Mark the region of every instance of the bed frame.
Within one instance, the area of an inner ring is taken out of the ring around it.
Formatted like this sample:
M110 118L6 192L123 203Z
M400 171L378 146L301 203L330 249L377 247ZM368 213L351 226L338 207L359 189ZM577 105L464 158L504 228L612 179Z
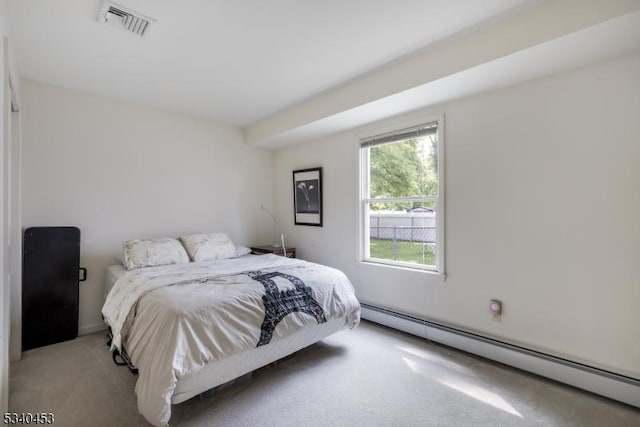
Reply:
M247 350L208 364L201 370L187 377L178 379L171 401L172 404L179 404L196 396L209 397L215 393L215 388L226 383L244 376L258 369L278 361L331 335L346 327L346 318L334 318L316 326L301 331L272 343ZM123 344L122 351L114 350L112 356L114 363L119 366L125 366L134 374L138 374L138 369L132 364ZM107 346L111 345L112 336L110 329L107 336Z

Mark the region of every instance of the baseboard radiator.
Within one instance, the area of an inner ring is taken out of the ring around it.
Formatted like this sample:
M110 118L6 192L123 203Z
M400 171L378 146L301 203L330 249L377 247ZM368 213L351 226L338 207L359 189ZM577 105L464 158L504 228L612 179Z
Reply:
M376 323L474 354L511 366L619 401L640 408L640 380L537 351L441 324L365 303L361 303L362 309L362 318Z

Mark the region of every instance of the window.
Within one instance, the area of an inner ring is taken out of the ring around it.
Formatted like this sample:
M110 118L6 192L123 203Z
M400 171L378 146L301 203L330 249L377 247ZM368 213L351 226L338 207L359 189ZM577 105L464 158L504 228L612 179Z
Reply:
M441 193L443 175L441 118L421 125L367 138L360 140L361 164L360 172L361 182L361 259L365 261L443 272L443 198Z

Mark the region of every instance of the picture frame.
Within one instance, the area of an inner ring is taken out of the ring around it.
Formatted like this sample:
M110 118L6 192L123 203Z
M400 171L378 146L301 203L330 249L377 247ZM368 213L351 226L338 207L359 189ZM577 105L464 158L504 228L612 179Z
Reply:
M322 167L297 170L293 171L294 221L295 225L322 226L323 220L322 179Z

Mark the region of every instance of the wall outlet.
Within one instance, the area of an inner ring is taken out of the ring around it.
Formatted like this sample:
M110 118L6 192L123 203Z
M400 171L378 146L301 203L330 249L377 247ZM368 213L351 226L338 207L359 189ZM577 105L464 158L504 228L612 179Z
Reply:
M497 321L501 321L503 308L502 310L502 303L500 300L492 299L491 298L489 308L492 316L492 320Z

